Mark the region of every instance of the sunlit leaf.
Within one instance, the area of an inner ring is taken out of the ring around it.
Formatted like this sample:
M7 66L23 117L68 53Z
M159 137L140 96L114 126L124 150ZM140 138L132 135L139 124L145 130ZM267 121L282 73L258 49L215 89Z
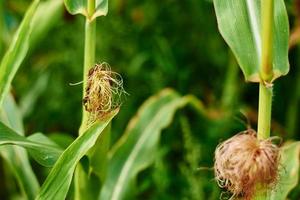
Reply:
M73 14L73 15L77 14L81 14L85 16L87 16L87 0L64 0L65 6L69 13Z
M81 14L87 17L90 17L88 16L87 5L87 0L64 0L66 8L67 8L68 12L74 15L77 14ZM95 11L91 17L91 20L95 19L96 17L103 16L107 15L108 9L108 0L96 0L96 2L95 7L96 7Z
M112 149L109 164L108 173L99 198L102 200L110 199L111 200L122 200L130 188L134 179L138 172L150 165L153 162L157 145L162 129L166 128L171 122L176 110L182 107L191 101L191 97L182 97L172 90L164 90L164 91L146 101L139 110L135 117L131 120L124 134Z
M92 20L96 18L97 17L102 16L106 16L108 12L108 0L96 0L96 10L92 17Z
M8 50L5 54L1 62L0 67L0 105L2 104L5 96L8 92L12 81L28 50L29 44L29 40L32 29L32 19L39 4L39 0L34 0L29 8L26 13L18 29L10 46Z
M44 200L45 199L50 199L61 200L65 199L67 193L70 186L74 171L76 166L79 161L94 145L97 139L102 132L112 119L118 112L117 110L111 112L111 114L105 119L99 122L97 122L90 128L86 132L81 135L65 150L56 163L42 186L41 190L38 195L36 199Z
M218 23L219 31L233 52L244 74L247 81L258 82L260 81L260 77L261 49L261 17L260 8L261 0L214 0L214 5ZM288 49L289 27L288 19L285 6L283 0L276 0L274 3L274 17L273 56L273 71L274 75L273 80L288 73L289 69L288 56Z

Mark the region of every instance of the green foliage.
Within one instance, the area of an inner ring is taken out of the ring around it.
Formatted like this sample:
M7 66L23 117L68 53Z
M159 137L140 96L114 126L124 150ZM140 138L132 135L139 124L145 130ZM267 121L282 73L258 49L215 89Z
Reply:
M48 167L52 166L60 155L62 151L61 149L60 149L52 142L45 136L43 134L39 133L32 135L27 139L27 138L18 134L0 122L0 133L1 131L0 140L0 145L18 145L28 149L30 154L41 164Z
M137 115L132 119L123 135L120 139L114 146L112 150L108 166L109 166L107 178L100 195L100 199L110 199L114 200L123 199L130 189L130 186L134 180L138 172L150 165L153 162L159 139L161 130L168 126L171 122L176 110L184 106L189 102L189 98L179 96L176 92L167 89L157 95L152 97L143 104L139 110Z
M39 184L30 164L27 153L23 148L15 146L2 146L0 149L1 155L5 160L14 176L15 176L22 191L24 198L33 199L37 195L39 188ZM0 120L8 126L14 129L18 134L23 135L24 133L21 115L16 105L14 100L11 95L7 95L0 110ZM6 133L0 132L1 137Z
M7 95L11 82L27 53L29 47L29 43L33 44L33 41L38 41L42 36L42 32L49 23L46 16L52 15L52 8L45 12L45 7L39 7L39 5L44 6L46 3L39 4L39 0L34 0L27 11L22 22L19 27L9 48L2 59L0 66L0 80L1 84L0 89L0 103L4 105L0 108L1 116L1 121L14 130L9 133L13 133L24 134L22 119L21 115L11 96ZM39 184L31 168L26 151L20 147L12 146L1 147L1 154L14 174L23 192L27 197L29 199L34 199L39 189ZM56 160L60 150L52 148L49 149L44 144L31 142L30 141L38 138L43 139L42 142L50 142L45 137L38 135L34 135L27 139L25 137L14 134L14 137L21 139L18 142L30 148L31 155L39 162L47 166L53 165ZM31 37L33 26L39 34L34 34L37 36ZM5 132L1 132L1 136L6 137ZM8 28L3 23L2 27ZM53 155L49 154L48 150L52 152ZM3 2L1 0L1 6L3 6ZM17 141L9 141L13 143ZM53 5L53 3L47 5ZM3 18L3 13L1 13L1 14Z
M92 16L88 16L87 0L64 0L66 8L67 8L68 12L72 14L72 15L81 14L83 15L91 20L95 19L97 17L102 16L106 16L108 11L108 0L96 0L95 3L95 11Z
M265 94L266 88L261 82L264 78L264 72L262 64L269 64L261 62L264 60L272 64L272 81L279 77L288 73L289 69L288 53L289 37L289 23L284 1L281 0L264 2L256 0L252 1L235 1L231 0L227 1L218 0L214 0L214 4L218 22L219 31L235 55L247 81L260 82L260 92L258 126L258 138L266 137L264 139L269 137L271 119L272 96L272 88L269 89L271 92ZM261 200L266 199L282 200L287 199L289 193L296 185L298 181L299 165L299 141L285 146L281 150L281 162L280 175L277 186L266 193L257 193L253 199ZM262 48L264 44L268 44L273 52L273 57L271 52L264 54ZM267 35L262 39L262 27L266 28L274 29L268 33L273 36ZM272 14L270 16L274 20L270 20L269 15L262 15L263 12ZM268 40L271 36L274 40ZM274 3L274 15L273 12L273 1ZM268 25L272 27L263 27Z
M92 148L88 154L88 156L90 160L90 170L100 177L101 181L103 182L105 181L108 165L108 154L107 156L110 147L110 143L111 131L110 133L111 128L111 124L109 124L106 129L103 130L103 134L101 135L100 136L96 142L96 145Z
M26 13L22 22L20 25L18 30L14 37L13 41L8 50L5 54L1 62L0 67L0 105L1 105L5 96L8 92L12 81L26 54L29 47L29 42L30 36L32 29L33 20L32 19L38 7L39 0L34 0L32 4Z
M64 2L67 9L70 13L74 15L77 14L81 14L85 16L88 16L87 9L87 1L85 0L65 0Z
M288 195L293 188L298 184L299 180L299 173L300 167L299 169L300 159L300 142L291 142L293 143L288 143L283 146L281 150L281 162L280 172L279 176L278 183L274 189L273 188L272 193L270 199L273 200L283 200L287 199Z
M75 140L62 154L58 160L53 167L47 178L43 184L39 193L36 199L52 199L63 200L66 196L70 186L74 171L76 166L80 160L95 144L97 139L105 128L116 114L118 113L118 110L113 110L103 121L97 122L84 133Z
M261 62L261 54L262 50L261 43L262 39L261 32L261 15L260 0L248 0L244 1L240 0L231 0L227 1L219 0L214 0L214 4L217 17L219 30L222 35L235 55L247 81L259 82L261 74L260 68ZM274 3L274 30L273 39L274 43L273 48L273 81L280 76L287 74L289 70L288 53L289 24L284 2L283 0L276 0Z
M154 0L110 1L110 15L103 20L98 20L99 25L96 33L96 62L106 61L119 73L124 77L124 86L130 95L124 103L118 116L114 121L111 134L105 132L108 126L102 131L91 129L75 140L71 139L77 134L81 111L81 86L70 86L69 83L81 82L82 78L84 18L63 14L62 0L41 1L30 23L33 28L30 35L30 51L13 82L13 95L21 106L21 112L25 117L25 127L10 95L4 102L4 108L0 109L1 120L9 129L0 130L0 138L14 135L8 144L25 145L29 154L45 164L44 155L54 155L47 150L58 147L42 135L16 136L15 134L43 132L65 150L52 169L42 167L30 162L25 149L12 145L0 146L0 153L16 178L23 193L30 199L35 199L39 191L38 199L73 199L78 196L84 199L97 199L99 191L103 185L100 198L106 195L112 197L113 191L119 191L114 198L119 199L167 199L218 199L220 191L213 180L213 171L209 169L213 164L213 154L215 146L222 140L246 127L236 120L241 107L250 124L255 124L256 94L251 86L237 84L240 78L237 69L230 72L227 65L230 58L228 51L217 31L212 2L195 0L175 2L169 0L158 3ZM4 16L4 29L12 35L31 0L9 1L0 1L0 7L5 12L0 12L0 25ZM274 190L277 196L281 190L284 197L292 189L297 181L297 174L290 175L289 166L295 173L300 160L287 158L296 157L297 146L291 145L283 148L283 159L288 161L283 169L280 183L288 182L287 186L281 184ZM275 89L277 95L274 108L274 132L285 138L281 125L286 108L287 98L292 92L289 88L295 82L289 78L278 84ZM91 16L86 15L86 1L65 0L65 4L70 14L84 14L88 21L107 14L108 1L96 1L96 12ZM15 180L5 174L0 160L1 199L14 198L19 191L10 189ZM277 48L282 67L280 74L287 73L286 46L287 32L281 32L279 38L283 48ZM192 96L180 96L176 92L168 90L148 100L131 121L130 118L142 102L165 87L171 87L183 94L191 93L203 100L204 105ZM174 116L176 109L192 102L201 115L196 115L188 108ZM185 114L182 131L177 119L180 114ZM291 1L286 1L292 19L294 10ZM72 188L72 176L78 179L79 188ZM288 198L299 199L299 187ZM7 37L3 37L4 45L0 44L3 53L5 45L11 43ZM46 179L40 191L35 175L41 180ZM239 29L246 28L242 24L231 34L240 36ZM29 148L37 144L43 146L40 152ZM257 74L258 64L248 72ZM227 21L228 25L230 21L239 22L241 18L235 17ZM255 56L251 54L252 64L258 62ZM291 63L299 64L295 60L295 56L291 55ZM105 155L110 146L114 146L109 155ZM52 165L56 159L50 159L47 165ZM128 122L130 122L123 136L121 136ZM282 5L283 1L275 1L277 5ZM241 5L243 1L237 1L235 6ZM229 11L228 16L236 12ZM291 75L295 76L292 68Z
M96 9L92 17L92 20L96 18L97 17L102 16L106 16L108 12L108 0L96 0Z
M201 199L204 197L203 184L203 179L197 171L199 172L198 167L199 169L200 153L200 145L196 142L194 137L192 134L191 128L189 123L186 117L181 117L180 119L180 123L182 128L183 136L183 144L185 152L184 161L184 162L180 167L181 170L184 175L187 179L188 184L188 188L185 195L187 200L188 199L195 200Z

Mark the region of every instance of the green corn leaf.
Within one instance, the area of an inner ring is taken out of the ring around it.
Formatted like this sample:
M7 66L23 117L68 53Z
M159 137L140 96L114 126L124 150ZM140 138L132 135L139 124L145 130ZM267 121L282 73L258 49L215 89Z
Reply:
M8 50L5 54L1 62L0 67L0 106L3 101L5 96L8 92L12 81L28 50L29 46L29 40L32 29L32 20L39 3L39 0L34 0L29 8L26 13L20 25Z
M261 47L261 17L260 8L261 0L213 0L218 23L219 31L233 52L242 70L247 81L258 82L260 81ZM273 81L280 76L287 74L289 70L288 53L289 24L285 6L283 0L276 0L274 3L274 11L273 60Z
M299 179L299 173L300 167L299 169L300 159L300 142L292 142L294 143L290 143L283 146L281 152L281 164L282 164L280 172L280 176L278 181L278 185L276 186L272 192L270 200L286 200L289 193L298 183Z
M87 9L87 0L64 0L65 6L69 13L73 15L80 14L81 14L87 17L88 16Z
M33 157L38 162L42 165L49 167L54 165L54 164L62 152L62 150L52 142L45 136L40 133L36 134L33 135L27 138L18 134L8 127L6 126L1 122L0 123L0 145L16 145L21 146L28 149L29 152Z
M92 17L92 20L96 18L97 17L102 16L106 16L108 12L108 0L96 0L96 10Z
M163 91L159 94L147 100L139 110L137 114L130 122L124 134L111 151L111 154L108 166L109 166L107 175L99 198L102 200L119 200L124 198L139 171L140 171L148 166L153 162L157 145L162 129L166 128L171 122L176 110L182 107L191 101L191 96L183 97L179 96L177 93L168 89Z
M24 136L24 129L23 125L22 116L19 107L17 106L15 101L12 95L10 94L8 94L4 99L4 101L2 106L0 109L0 118L1 122L12 129L17 133L20 135Z
M27 140L31 141L27 147L27 145L23 145L27 150L32 157L40 164L46 167L52 167L55 163L61 154L62 154L63 150L62 148L42 133L35 133L26 138L28 139Z
M88 155L90 162L90 171L91 171L100 177L101 181L103 181L104 182L106 174L107 168L108 168L107 164L108 160L107 155L109 150L110 142L110 137L111 125L112 124L108 125L106 129L103 130L103 132L96 142L96 145L92 148L88 154Z
M74 175L74 199L79 200L92 199L96 199L100 192L101 186L100 188L101 184L99 177L94 174L89 172L90 163L90 159L88 157L84 157L76 167L76 169ZM93 145L96 146L96 145L97 144ZM101 156L100 154L99 157Z
M81 135L65 150L56 163L42 186L41 190L38 195L36 199L44 200L45 199L49 199L62 200L66 197L73 175L76 166L79 161L94 145L97 139L105 128L116 114L118 113L118 109L113 111L112 111L110 115L104 120L97 122L90 128L86 132Z
M105 177L107 173L108 163L108 153L110 145L111 124L110 122L97 139L94 146L90 149L85 160L81 160L80 164L77 165L74 178L75 192L74 199L95 199L99 195L101 187L98 186L105 181ZM83 181L86 184L82 184Z
M102 16L106 16L108 11L108 0L96 0L96 6L95 4L96 9L92 16L88 16L87 5L87 0L64 0L65 5L69 13L70 13L73 15L77 14L81 14L88 18L91 20L95 19L97 17Z
M13 174L16 178L19 186L22 192L26 197L23 199L34 199L38 192L39 188L39 184L30 164L26 150L24 148L16 146L1 146L0 149L1 156L3 157L9 168ZM0 121L5 123L8 126L17 132L18 134L23 135L24 132L23 127L21 115L11 95L7 95L4 100L2 107L0 110Z

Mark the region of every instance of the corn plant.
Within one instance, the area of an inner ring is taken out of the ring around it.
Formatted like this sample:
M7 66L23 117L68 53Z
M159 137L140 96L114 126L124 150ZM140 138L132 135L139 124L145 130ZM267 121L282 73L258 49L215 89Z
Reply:
M259 99L258 130L247 129L220 144L215 153L215 173L219 186L229 191L231 199L267 199L280 200L286 199L289 193L298 184L300 142L287 143L281 146L278 137L270 137L272 94L275 79L287 74L289 69L288 56L288 43L289 31L287 14L283 0L244 0L213 0L220 32L234 54L229 53L230 61L223 90L220 109L225 112L215 117L214 112L206 108L198 99L191 95L182 96L172 89L165 89L145 101L128 124L125 130L117 130L121 136L114 144L111 140L111 129L114 125L113 120L122 108L124 96L131 102L130 96L124 91L122 77L111 66L96 55L96 41L105 40L97 35L97 24L101 23L99 17L105 18L108 13L108 0L33 0L8 47L0 43L0 55L3 55L0 66L0 153L11 174L16 178L19 187L21 199L92 199L107 200L136 199L136 188L137 176L156 161L161 131L171 124L177 110L189 105L205 118L215 122L215 124L222 123L226 126L228 114L232 114L237 88L232 86L237 83L236 79L238 71L234 57L244 73L246 81L260 83ZM28 53L44 39L46 32L61 18L64 6L71 15L79 15L85 19L85 25L82 29L74 30L74 34L84 31L85 35L82 39L84 46L83 52L82 80L77 85L82 86L82 104L78 104L78 110L82 110L82 119L77 132L71 135L79 135L67 145L60 145L49 138L47 133L25 133L22 118L27 110L16 102L11 92L11 84ZM189 155L183 159L192 166L182 165L180 170L188 177L192 197L198 199L205 199L207 183L203 182L199 174L195 175L199 157L192 134L194 127L190 126L188 118L185 116L180 118L184 139L182 145ZM171 51L164 39L158 39L158 43L170 58L171 62L159 55L158 60L169 66L176 65L176 61L172 59ZM46 170L45 180L38 183L36 167L31 165L30 159L33 159ZM0 0L0 27L2 22L3 1ZM210 199L217 199L218 191L214 191ZM200 134L210 134L207 130ZM0 37L4 34L0 28ZM159 173L157 179L162 179Z
M257 131L250 129L236 135L220 144L217 148L215 154L215 172L217 181L219 186L226 189L232 194L231 198L256 199L286 199L289 192L298 183L299 157L299 142L288 143L279 148L275 143L278 138L274 137L270 137L271 127L271 115L274 81L281 76L285 75L289 72L288 51L289 29L288 19L284 3L285 2L280 0L276 1L271 0L237 1L232 0L228 1L214 0L214 4L218 23L219 31L231 49L236 59L244 74L246 81L259 83L259 93L258 126Z
M24 199L63 199L67 198L82 199L122 199L129 197L135 178L139 171L150 165L155 160L153 152L157 147L161 130L170 124L176 110L190 103L201 112L202 104L193 96L181 96L171 89L167 89L146 101L139 110L137 115L132 119L120 140L109 150L111 120L116 116L121 106L121 100L123 89L121 76L112 70L107 63L96 64L95 59L96 25L97 17L106 15L108 10L108 0L99 1L93 0L86 1L78 0L66 0L65 4L68 11L72 14L81 14L86 18L85 31L85 41L83 75L83 101L82 110L83 116L78 136L65 150L42 133L34 133L25 138L21 115L18 107L10 93L11 83L27 53L29 48L42 39L44 30L52 17L62 9L61 1L44 1L34 0L27 11L13 39L1 62L0 69L0 97L1 109L0 136L1 154L5 159L19 183ZM28 154L40 164L51 169L45 181L40 186L29 162ZM69 191L73 180L74 189ZM48 12L42 12L49 7Z

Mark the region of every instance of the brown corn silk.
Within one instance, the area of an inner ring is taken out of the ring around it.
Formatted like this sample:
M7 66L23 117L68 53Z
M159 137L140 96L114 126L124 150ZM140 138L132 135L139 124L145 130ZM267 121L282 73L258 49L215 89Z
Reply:
M110 66L106 63L100 63L102 64L97 64L92 68L90 69L88 74L87 85L85 89L85 96L83 99L83 104L86 110L89 114L89 124L96 120L101 119L105 117L107 113L121 105L122 97L126 93L123 88L123 82L122 78L118 73L111 71Z
M271 138L264 140L258 140L255 131L250 129L236 135L229 139L218 145L215 152L215 162L214 167L215 173L215 177L219 186L232 193L231 199L238 197L242 197L242 199L249 200L254 196L254 192L260 192L255 190L259 186L261 193L269 189L275 185L278 177L279 153L279 148L271 141L275 138Z

